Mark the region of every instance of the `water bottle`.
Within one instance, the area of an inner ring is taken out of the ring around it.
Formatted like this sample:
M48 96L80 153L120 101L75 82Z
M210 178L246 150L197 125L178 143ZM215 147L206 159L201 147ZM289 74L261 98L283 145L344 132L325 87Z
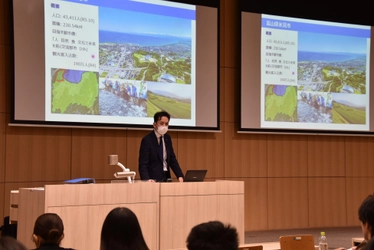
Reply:
M328 246L327 239L325 233L326 232L322 232L320 233L319 242L319 250L328 250Z

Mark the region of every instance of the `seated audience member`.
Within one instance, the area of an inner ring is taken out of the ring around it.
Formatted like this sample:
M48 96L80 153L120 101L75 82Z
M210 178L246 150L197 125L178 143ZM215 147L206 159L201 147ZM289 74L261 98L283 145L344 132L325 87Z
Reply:
M136 215L129 209L125 207L117 207L110 211L104 220L101 233L101 237L100 250L149 250L149 249L144 239L141 228Z
M358 212L359 219L361 223L362 232L364 237L364 243L360 244L365 246L361 247L357 247L356 250L360 249L372 249L373 244L374 228L374 195L370 193L364 200L360 206ZM365 245L365 241L367 242Z
M0 250L27 250L27 248L20 242L14 238L9 236L4 236L0 237Z
M358 214L361 225L362 232L364 237L364 241L356 247L352 247L351 249L359 250L363 249L368 250L368 249L372 249L374 250L374 217L374 194L371 194L366 197L361 204L358 210ZM344 248L338 248L335 250L344 250Z
M364 248L362 248L360 249L367 250L374 250L374 237L372 237L370 241L368 241L366 245L365 244Z
M237 250L239 246L239 240L238 236L237 229L229 225L225 225L219 221L212 221L203 223L197 225L192 228L187 238L187 249L190 250Z
M70 248L63 248L59 246L61 242L64 237L64 226L61 218L57 214L53 213L46 213L41 215L36 219L33 233L32 238L36 246L36 250L59 250L66 249L73 250Z
M351 247L352 248L348 248L348 250L363 250L367 249L366 246L368 242L365 240L363 240L359 245ZM347 250L346 248L340 247L341 248L337 248L334 250Z
M367 246L366 246L368 242L365 240L363 240L360 244L354 247L352 247L352 250L362 250L366 249Z

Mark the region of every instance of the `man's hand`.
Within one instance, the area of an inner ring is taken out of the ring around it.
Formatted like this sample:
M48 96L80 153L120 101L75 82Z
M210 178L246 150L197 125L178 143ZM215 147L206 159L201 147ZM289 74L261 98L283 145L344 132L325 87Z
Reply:
M183 182L184 181L183 177L180 177L178 178L179 182Z

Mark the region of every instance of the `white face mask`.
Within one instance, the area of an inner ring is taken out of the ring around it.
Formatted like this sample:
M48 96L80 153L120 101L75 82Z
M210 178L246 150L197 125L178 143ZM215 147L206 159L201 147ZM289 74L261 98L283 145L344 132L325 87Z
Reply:
M162 135L166 134L168 130L168 126L160 126L157 128L157 132Z

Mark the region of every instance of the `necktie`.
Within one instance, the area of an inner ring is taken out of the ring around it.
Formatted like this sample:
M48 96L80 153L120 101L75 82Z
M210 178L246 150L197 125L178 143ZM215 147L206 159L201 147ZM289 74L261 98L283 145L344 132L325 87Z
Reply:
M160 138L160 141L159 146L162 159L164 172L167 169L166 164L165 157L166 159L165 155L164 144L164 139L162 135Z
M161 154L162 157L163 155L163 138L162 135L159 139L159 151Z

